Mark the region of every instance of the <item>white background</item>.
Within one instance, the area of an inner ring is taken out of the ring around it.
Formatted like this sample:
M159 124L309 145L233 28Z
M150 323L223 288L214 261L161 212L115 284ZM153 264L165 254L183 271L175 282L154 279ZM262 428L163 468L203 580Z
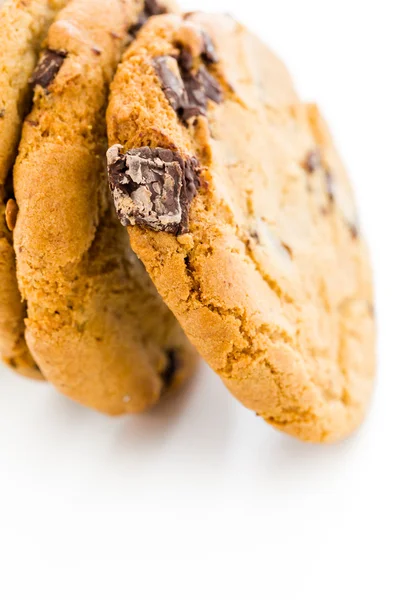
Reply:
M317 99L330 122L356 187L364 229L370 241L376 275L379 330L379 377L372 410L363 428L347 442L328 447L308 446L275 432L232 399L216 377L204 365L188 389L176 399L143 416L115 420L93 413L59 396L49 385L27 382L0 367L0 598L5 600L124 599L288 599L399 598L400 472L399 314L400 162L400 100L399 81L400 63L399 8L396 0L277 0L269 3L262 0L201 0L197 8L234 13L267 41L287 63L305 100ZM187 9L196 8L195 2L182 2Z

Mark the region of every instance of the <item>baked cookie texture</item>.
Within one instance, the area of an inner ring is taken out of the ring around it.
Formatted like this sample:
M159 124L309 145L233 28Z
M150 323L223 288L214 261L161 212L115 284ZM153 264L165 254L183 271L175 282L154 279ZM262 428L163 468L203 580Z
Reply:
M362 421L371 395L375 369L373 299L371 272L367 249L359 228L352 189L327 127L316 106L302 103L284 66L264 45L230 17L199 14L155 17L144 28L126 54L113 83L107 118L109 139L109 178L119 218L128 228L132 247L144 264L165 301L174 312L193 344L234 394L245 405L276 428L309 442L332 442L350 434Z
M0 192L0 356L6 364L21 374L35 378L41 378L40 372L27 348L24 336L24 320L26 309L18 289L12 235L12 231L15 224L16 209L10 177L12 166L14 162L24 116L29 108L32 92L29 81L36 64L41 44L53 19L59 10L66 4L66 0L7 0L0 4Z
M156 403L162 395L185 379L193 367L194 352L175 319L161 299L139 260L132 254L127 233L116 219L108 188L105 158L107 144L105 114L110 82L129 34L135 35L140 21L160 4L131 0L72 0L51 26L39 63L32 78L35 91L32 111L25 122L14 173L14 185L19 210L15 232L15 241L19 287L27 303L26 338L30 349L46 378L64 394L88 406L110 414L116 414L140 411Z

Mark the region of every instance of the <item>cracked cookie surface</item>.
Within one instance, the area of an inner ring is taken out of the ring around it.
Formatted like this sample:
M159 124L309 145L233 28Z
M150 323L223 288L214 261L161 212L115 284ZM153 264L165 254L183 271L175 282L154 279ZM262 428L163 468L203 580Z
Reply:
M109 140L109 165L112 170L117 150L120 157L145 147L168 150L180 155L182 160L194 159L199 162L201 185L189 207L187 232L179 235L153 230L139 221L128 227L132 247L143 262L164 299L175 314L194 345L240 401L278 429L307 441L322 442L334 441L351 433L362 422L372 391L375 366L372 280L367 249L359 228L351 186L326 125L316 106L302 104L282 63L246 29L226 16L195 15L155 17L143 30L127 52L113 83L107 117ZM131 214L135 214L136 199L128 189L124 202ZM115 198L124 190L110 181Z
M27 303L26 336L28 344L44 375L62 393L88 406L110 414L138 412L156 403L161 396L188 376L193 366L194 352L177 322L162 300L140 262L131 250L127 233L117 220L109 195L105 159L107 145L105 115L109 85L128 36L141 16L159 4L132 0L72 0L52 25L37 67L31 79L35 89L33 108L25 122L14 174L15 192L19 210L15 232L19 287Z
M34 378L41 378L41 374L28 349L24 337L26 309L18 289L13 244L13 231L16 219L16 207L10 180L12 167L14 162L24 117L32 97L32 92L29 80L35 67L41 44L53 19L59 10L66 4L67 0L7 0L0 4L0 176L0 356L7 365L22 374Z

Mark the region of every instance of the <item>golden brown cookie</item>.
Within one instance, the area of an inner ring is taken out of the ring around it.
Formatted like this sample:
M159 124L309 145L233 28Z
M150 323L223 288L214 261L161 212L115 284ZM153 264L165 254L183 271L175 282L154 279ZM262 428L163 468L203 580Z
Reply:
M24 318L26 309L18 289L15 268L15 257L12 240L12 232L15 225L16 209L10 177L20 135L23 120L32 97L32 91L29 81L36 64L41 43L45 36L50 24L59 10L65 5L67 0L7 0L0 4L0 175L0 357L9 366L15 369L21 374L40 379L41 374L30 354L24 338Z
M131 251L127 233L116 219L108 189L105 159L107 145L105 115L109 86L129 33L136 34L138 19L161 4L129 0L72 0L50 28L43 52L32 79L35 90L33 108L25 123L14 174L15 193L19 209L15 237L19 286L27 303L26 340L45 377L64 394L93 408L112 414L140 411L156 403L162 394L180 383L191 371L194 353L177 322L162 301L140 262Z
M351 187L327 128L315 106L300 103L285 67L250 32L226 16L189 15L156 17L144 27L122 62L113 83L108 115L109 147L109 177L119 218L128 228L132 247L144 263L158 289L197 349L240 401L278 429L308 441L331 442L347 435L361 422L370 398L374 375L374 342L373 297L368 253L358 223Z

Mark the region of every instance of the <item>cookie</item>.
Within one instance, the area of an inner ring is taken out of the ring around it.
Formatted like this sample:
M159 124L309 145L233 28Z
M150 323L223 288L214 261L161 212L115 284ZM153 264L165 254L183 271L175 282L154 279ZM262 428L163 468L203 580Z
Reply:
M24 338L24 320L26 308L22 301L18 288L15 269L15 257L12 239L12 231L15 225L16 209L10 177L20 135L24 115L28 109L32 94L29 80L36 64L41 43L51 22L59 10L66 4L66 0L7 0L0 4L0 46L1 50L0 57L0 356L7 365L24 375L40 379L40 372L30 354Z
M227 16L188 15L156 17L148 23L126 54L113 83L107 118L110 148L108 154L110 184L120 220L128 229L132 246L191 341L231 391L248 408L280 430L309 442L330 442L349 435L363 419L372 391L374 372L374 341L373 296L368 253L361 233L350 183L328 130L316 106L302 104L282 63L243 27Z
M105 156L107 145L105 114L110 82L128 37L137 34L137 20L161 4L114 0L72 0L50 28L43 52L32 78L35 91L32 111L25 122L14 173L14 187L19 210L14 238L19 285L27 304L26 337L29 347L44 375L62 394L109 415L141 411L157 402L159 398L187 377L194 363L194 352L174 317L162 301L141 263L131 250L127 233L116 218L109 192Z

